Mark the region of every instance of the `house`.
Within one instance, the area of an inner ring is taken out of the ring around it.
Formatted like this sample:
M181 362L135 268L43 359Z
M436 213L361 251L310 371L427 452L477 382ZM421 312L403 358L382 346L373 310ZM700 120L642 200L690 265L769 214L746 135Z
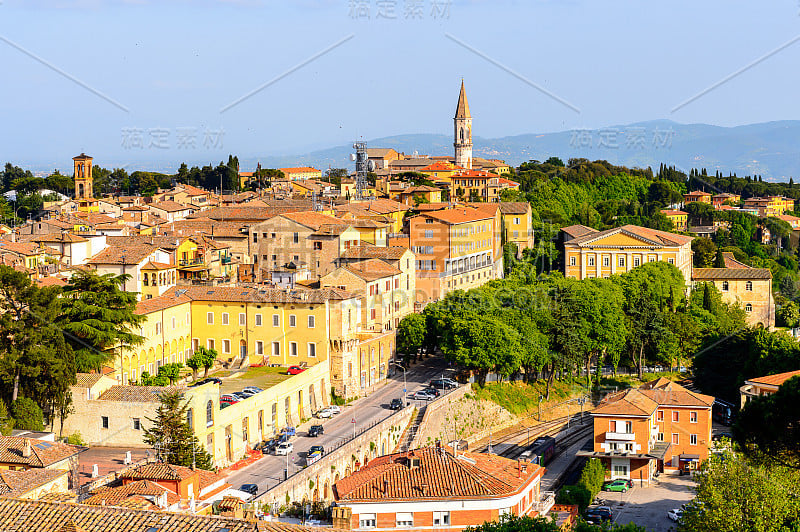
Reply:
M755 397L765 396L773 394L789 379L800 376L800 370L787 372L761 377L746 379L744 385L740 387L741 409L751 400Z
M127 291L139 293L140 298L144 287L144 278L142 268L148 263L170 264L172 262L169 252L155 244L150 244L135 240L131 240L126 243L124 241L111 245L90 259L86 263L100 274L130 275L121 288ZM167 286L174 286L175 278L170 278Z
M289 167L285 168L279 168L279 169L289 181L306 180L317 180L322 178L322 174L321 170L311 167Z
M78 485L78 455L86 449L82 447L58 442L54 442L26 437L0 436L0 471L4 470L25 471L32 469L41 469L65 471L69 471L68 489L75 489Z
M70 471L65 469L40 469L16 470L6 469L0 471L0 497L10 497L24 499L37 499L45 494L56 493L65 494L69 492L69 485Z
M185 218L194 211L194 209L186 205L173 201L165 200L160 202L151 204L149 207L152 212L161 218L169 222L174 222Z
M390 148L367 148L367 153L368 161L373 163L373 167L377 170L385 169L393 161L403 158L405 154L401 154Z
M772 195L774 196L767 196L762 198L758 197L752 197L744 200L743 208L757 211L759 217L763 217L778 216L783 214L787 211L794 211L794 200L786 197Z
M688 213L678 210L663 209L659 212L666 216L673 224L675 230L680 231L686 231L688 227Z
M683 195L685 204L696 202L711 204L712 202L712 194L702 191L692 191Z
M399 195L399 202L409 206L413 206L419 203L439 203L442 199L442 190L437 187L433 187L425 185L419 186L411 186L401 191Z
M524 249L532 249L534 244L534 233L532 227L532 211L530 203L526 202L500 202L499 205L501 215L501 219L504 243L514 243L517 247L520 258Z
M644 384L640 387L610 394L591 412L594 425L593 439L579 452L578 456L601 459L610 479L629 479L647 486L657 472L676 472L696 469L700 462L708 458L711 439L713 397L693 392L667 379L661 378Z
M774 327L776 311L772 288L772 274L769 268L753 268L736 260L731 252L727 252L722 254L725 262L725 268L693 268L692 273L692 283L696 287L702 283L709 283L715 286L721 292L723 302L730 304L738 304L745 312L748 325L759 325L769 328Z
M715 209L720 209L724 206L735 206L741 203L741 196L737 194L725 193L720 194L712 196L712 204Z
M483 170L461 170L451 174L450 197L458 200L493 202L499 201L501 192L506 189L519 190L519 183L509 180L494 173Z
M565 255L565 276L578 279L607 277L611 275L628 271L647 262L664 261L677 267L682 273L687 283L691 281L693 253L691 247L692 237L633 225L625 225L620 227L599 231L583 226L572 226L562 229Z
M486 522L495 522L505 515L528 516L545 515L553 503L549 496L543 500L539 485L545 468L528 462L512 460L491 454L460 452L455 453L448 447L438 445L405 452L395 453L375 458L351 475L334 483L334 496L337 506L333 521L334 527L357 531L366 530L463 530L470 526L478 526Z

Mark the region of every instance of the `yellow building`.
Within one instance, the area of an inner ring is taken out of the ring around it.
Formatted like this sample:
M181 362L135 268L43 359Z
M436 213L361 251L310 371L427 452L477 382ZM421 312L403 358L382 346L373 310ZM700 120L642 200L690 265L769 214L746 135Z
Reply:
M171 287L175 286L177 278L177 270L175 266L171 264L148 261L141 267L140 271L142 276L141 297L144 299L151 299L162 295Z
M404 218L410 207L393 200L382 198L368 201L355 202L345 205L339 205L334 207L337 216L341 217L349 212L356 218L372 219L381 222L385 221L390 224L389 232L394 234L402 232Z
M312 167L288 167L286 168L279 168L279 169L289 181L304 180L309 179L314 180L322 178L322 171Z
M673 223L675 230L680 231L687 231L688 227L688 213L680 210L672 210L664 209L659 212L664 215Z
M451 176L455 173L465 169L447 161L437 161L427 166L420 169L419 172L427 175L434 181L444 180L448 183L451 181Z
M499 205L501 216L501 220L503 231L503 242L516 244L520 257L523 249L532 249L534 244L534 233L532 227L532 211L530 203L526 202L501 202Z
M709 193L701 191L692 191L684 195L684 202L687 203L697 202L711 204L712 202L712 195Z
M691 245L692 237L631 225L627 225L599 232L584 226L572 226L561 229L564 234L565 277L578 279L608 277L614 274L626 272L647 262L662 261L675 265L682 273L687 284L692 280L692 254Z
M780 196L768 196L763 198L752 197L744 200L743 209L758 210L758 217L775 217L783 214L787 211L794 211L794 200Z

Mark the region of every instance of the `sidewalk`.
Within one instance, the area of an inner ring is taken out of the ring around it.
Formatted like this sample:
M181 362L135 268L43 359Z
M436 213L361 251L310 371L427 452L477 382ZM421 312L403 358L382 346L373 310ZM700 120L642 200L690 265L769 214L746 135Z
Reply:
M575 458L577 451L581 449L587 440L591 438L591 433L584 438L574 443L568 448L563 451L553 460L545 466L546 471L541 481L540 488L541 492L548 491L553 491L553 487L560 478L567 470ZM566 429L560 432L556 437L557 442L564 437L579 429L584 428L587 424L574 426L575 428Z

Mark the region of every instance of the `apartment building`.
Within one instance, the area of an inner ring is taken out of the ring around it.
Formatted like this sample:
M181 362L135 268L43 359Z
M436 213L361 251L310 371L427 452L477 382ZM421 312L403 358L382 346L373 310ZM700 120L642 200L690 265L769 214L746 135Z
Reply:
M743 209L756 210L759 217L773 217L785 214L786 211L794 211L795 200L781 196L767 196L762 198L758 197L752 197L744 200Z
M534 235L532 227L532 211L530 203L526 202L500 202L499 206L501 214L501 219L504 243L514 243L517 247L520 257L523 250L528 249L532 249L534 244Z
M545 469L535 464L517 461L490 454L462 452L454 453L447 447L437 445L375 458L358 471L334 483L334 495L337 505L332 526L347 530L462 530L489 522L496 522L504 515L527 516L544 515L552 504L542 500L540 485Z
M720 209L724 206L737 206L741 201L741 196L737 194L723 193L722 194L714 195L712 198L712 204L715 209Z
M494 202L499 201L500 195L502 191L508 189L519 190L519 183L512 181L497 174L483 170L462 170L453 173L450 178L451 182L450 197L461 200L474 201Z
M321 170L311 167L288 167L286 168L279 168L279 169L289 181L306 180L315 180L323 178Z
M666 216L673 224L675 230L680 231L686 231L688 228L688 213L680 210L675 210L665 209L660 211L660 213Z
M673 472L693 470L708 457L711 438L713 397L693 392L671 381L662 378L645 384L638 388L610 394L591 413L594 425L594 435L592 441L580 451L577 455L601 459L611 479L628 479L648 485L656 472Z
M748 402L754 398L773 394L789 379L800 376L800 370L793 371L755 378L747 379L744 384L740 389L741 408L743 408Z
M166 265L173 263L170 251L155 244L145 243L141 241L125 239L110 245L85 263L96 270L98 274L129 275L129 279L125 281L121 288L126 291L137 293L140 300L145 287L143 283L145 278L143 268L149 263L154 263ZM170 278L167 288L175 285L176 279Z
M691 237L632 225L626 225L600 232L584 226L572 226L562 229L565 255L565 276L578 279L608 277L614 274L626 272L647 262L663 261L675 266L682 272L687 283L691 282L692 274L692 262Z
M711 204L712 202L712 194L702 191L692 191L683 195L685 204L696 202Z
M249 230L252 261L257 266L262 279L265 273L290 263L295 265L308 267L311 277L316 280L332 271L335 267L334 262L345 250L360 244L360 232L346 221L328 215L310 211L278 214L265 221L251 226Z
M417 293L416 302L420 304L441 299L450 291L474 288L503 275L502 254L499 250L500 233L498 224L499 212L463 206L453 208L422 213L409 219L409 241L416 258Z

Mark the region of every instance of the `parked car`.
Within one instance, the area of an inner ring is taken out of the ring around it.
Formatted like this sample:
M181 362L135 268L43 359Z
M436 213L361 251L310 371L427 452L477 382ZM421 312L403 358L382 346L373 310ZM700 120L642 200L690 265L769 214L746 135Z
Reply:
M434 397L438 397L442 394L441 393L440 391L434 388L429 387L422 390L428 393Z
M307 369L300 366L294 365L288 368L287 373L290 375L296 375L301 373Z
M227 408L227 407L231 406L231 403L221 401L220 404L220 410Z
M316 412L315 416L321 419L331 418L333 414L328 408L324 408Z
M191 385L194 386L198 386L203 385L209 383L221 384L222 380L220 378L216 377L210 377L203 379Z
M630 488L629 481L624 479L612 480L614 481L606 482L603 486L603 490L613 492L621 492L626 493Z
M324 455L324 447L321 445L313 445L309 450L309 454L316 452L318 452Z
M225 394L221 396L220 397L220 402L223 403L233 404L237 403L242 400L240 398L234 394Z
M258 488L257 484L251 483L247 483L249 484L245 484L241 485L240 490L248 493L252 496L256 496L258 492Z
M430 386L431 388L448 390L453 389L457 387L457 385L448 379L434 379L430 381Z
M586 521L593 524L600 524L604 521L612 521L612 512L610 507L604 506L597 506L599 507L590 508L586 510Z
M425 390L421 390L416 392L412 395L412 399L419 400L431 400L435 398L435 396L429 393Z
M275 448L279 444L279 440L276 438L272 438L272 439L261 442L260 449L263 454L270 454Z
M316 437L322 434L324 434L324 427L321 425L313 425L308 429L308 433L307 433L309 437Z
M243 391L252 394L257 394L263 391L261 388L254 386L250 386L243 388Z
M331 406L327 407L331 412L332 414L336 415L340 413L341 413L341 408L337 405L329 405Z
M391 404L390 402L389 408L393 410L399 410L403 408L403 400L399 398L394 398L396 399L392 399Z
M669 510L667 514L668 518L675 522L679 521L682 517L685 510L678 508L670 510Z
M293 452L293 444L290 442L284 442L277 445L275 449L275 454L280 456L281 455L287 455Z
M253 395L245 392L239 391L237 392L231 392L230 396L231 395L232 395L236 397L240 400L244 400L252 396Z
M281 429L280 433L283 434L290 436L295 436L296 434L296 430L294 426L288 426Z

